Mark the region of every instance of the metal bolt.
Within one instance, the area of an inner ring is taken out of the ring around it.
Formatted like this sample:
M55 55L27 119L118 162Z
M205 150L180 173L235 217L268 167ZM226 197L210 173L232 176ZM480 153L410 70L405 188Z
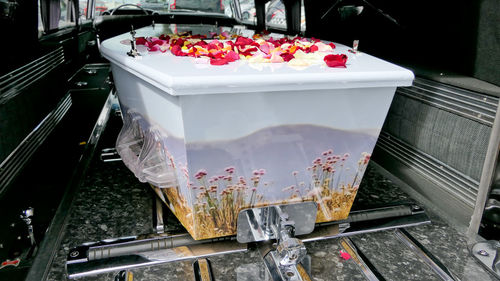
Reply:
M489 253L487 251L483 250L479 250L477 253L482 256L489 256Z
M416 205L412 205L411 207L412 211L416 211L421 210L420 206Z
M293 271L286 271L285 273L288 278L290 278L296 275L295 274Z
M69 256L73 258L77 257L79 254L79 252L78 251L74 251L70 253Z

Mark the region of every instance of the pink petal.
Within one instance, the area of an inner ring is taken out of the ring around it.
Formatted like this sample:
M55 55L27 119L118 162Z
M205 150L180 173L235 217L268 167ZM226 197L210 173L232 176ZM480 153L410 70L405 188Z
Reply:
M233 51L229 51L225 56L226 59L231 61L235 61L240 59L239 55L235 52Z
M269 54L270 52L270 48L268 44L267 43L263 43L265 44L260 45L260 50L266 54Z
M345 260L349 260L351 258L350 254L342 250L340 252L341 259L342 258Z

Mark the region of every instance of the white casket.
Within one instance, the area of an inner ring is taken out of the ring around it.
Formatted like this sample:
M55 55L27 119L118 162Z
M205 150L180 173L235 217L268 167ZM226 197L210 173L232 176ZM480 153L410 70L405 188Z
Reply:
M347 68L330 68L323 64L301 67L291 66L286 63L273 64L238 61L221 66L194 63L192 58L174 56L168 52L150 53L134 59L126 54L131 48L124 40L131 38L128 33L104 41L101 46L102 55L110 61L125 124L117 140L117 148L124 162L141 181L149 182L195 239L202 239L235 234L236 218L241 209L257 206L315 200L318 206L317 222L341 220L347 217L397 87L410 86L414 77L412 72L364 53L352 54L346 46L338 45L334 52L348 55ZM168 25L157 25L137 30L137 36L155 36L171 32Z

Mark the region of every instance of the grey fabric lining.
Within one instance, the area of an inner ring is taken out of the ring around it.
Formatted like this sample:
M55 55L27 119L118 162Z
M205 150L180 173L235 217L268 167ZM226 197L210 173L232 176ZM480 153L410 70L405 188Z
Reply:
M486 153L488 139L491 132L491 127L475 121L429 105L402 95L396 94L385 124L383 130L390 134L411 145L417 149L434 157L455 169L476 180L479 180Z

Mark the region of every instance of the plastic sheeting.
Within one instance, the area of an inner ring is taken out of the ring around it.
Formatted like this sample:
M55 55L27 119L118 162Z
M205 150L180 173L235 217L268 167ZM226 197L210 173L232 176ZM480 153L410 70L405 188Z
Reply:
M167 138L164 132L160 131L157 127L149 125L146 120L144 120L140 114L129 110L123 117L124 124L118 136L116 144L116 148L124 163L135 175L141 182L148 182L158 187L163 188L178 186L175 170L161 141Z

